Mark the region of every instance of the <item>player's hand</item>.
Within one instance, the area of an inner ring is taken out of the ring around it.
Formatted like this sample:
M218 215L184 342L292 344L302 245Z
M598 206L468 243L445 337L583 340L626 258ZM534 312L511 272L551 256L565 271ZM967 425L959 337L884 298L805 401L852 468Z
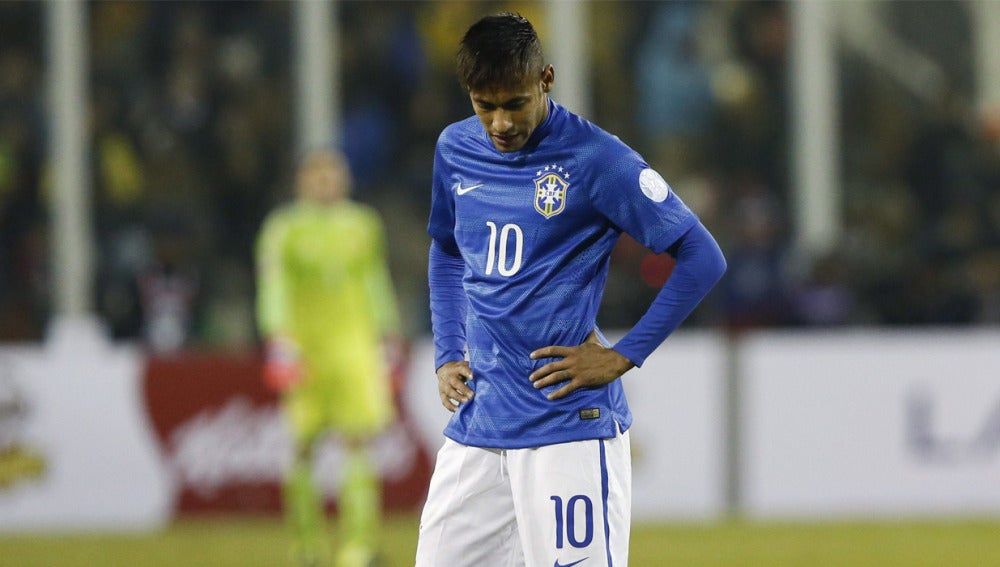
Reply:
M465 382L473 378L471 369L467 361L453 361L443 364L437 371L439 393L442 405L451 412L455 412L461 403L471 400L474 394Z
M298 347L293 340L283 337L279 337L268 340L265 350L265 359L263 369L263 377L265 385L276 392L282 392L301 382L304 372Z
M616 351L603 345L598 338L596 331L592 331L585 342L578 346L547 346L534 351L529 355L532 360L547 358L561 358L537 369L529 377L536 389L566 382L562 387L546 396L551 400L563 398L579 388L590 387L598 387L614 381L634 366L632 362Z

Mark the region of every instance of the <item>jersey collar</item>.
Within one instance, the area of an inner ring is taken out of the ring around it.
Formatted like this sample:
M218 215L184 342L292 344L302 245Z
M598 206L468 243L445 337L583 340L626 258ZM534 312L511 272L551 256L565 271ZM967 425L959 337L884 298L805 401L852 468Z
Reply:
M525 145L520 151L522 152L527 149L533 149L545 139L552 129L556 113L562 108L555 103L553 99L549 96L548 101L548 110L547 117L543 121L532 133Z

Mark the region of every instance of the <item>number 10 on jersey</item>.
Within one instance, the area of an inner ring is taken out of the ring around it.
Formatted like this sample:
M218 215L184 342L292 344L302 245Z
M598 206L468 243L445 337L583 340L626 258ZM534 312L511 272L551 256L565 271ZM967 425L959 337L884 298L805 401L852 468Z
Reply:
M497 224L492 221L487 221L486 224L490 230L487 259L485 271L485 275L491 275L495 267L501 276L509 277L517 273L521 267L523 247L523 230L516 224L506 224L498 229ZM509 257L508 250L512 234L514 247L513 257Z

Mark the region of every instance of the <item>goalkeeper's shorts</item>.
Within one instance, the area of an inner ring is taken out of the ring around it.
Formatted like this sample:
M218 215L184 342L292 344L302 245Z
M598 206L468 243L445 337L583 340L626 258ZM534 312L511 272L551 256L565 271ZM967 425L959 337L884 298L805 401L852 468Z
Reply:
M289 426L294 437L298 440L310 440L329 430L351 437L371 437L381 432L395 419L395 411L389 378L384 372L348 373L319 368L310 368L307 364L305 379L284 393L283 401Z

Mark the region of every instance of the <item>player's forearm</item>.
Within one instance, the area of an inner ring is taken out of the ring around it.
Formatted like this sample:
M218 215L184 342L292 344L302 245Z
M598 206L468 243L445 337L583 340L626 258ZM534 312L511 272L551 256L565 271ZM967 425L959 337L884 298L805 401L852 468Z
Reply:
M269 274L258 277L258 292L256 300L256 312L258 328L262 336L281 335L288 333L288 311L284 283L280 277Z
M464 263L461 257L447 252L433 239L429 253L428 271L431 317L435 348L435 369L447 362L464 359L466 341L465 328L467 305L467 300L462 287L462 279L464 272Z
M726 269L726 261L716 241L702 224L698 223L681 238L677 247L677 263L670 277L640 321L615 345L614 349L639 366L687 317L721 278Z

